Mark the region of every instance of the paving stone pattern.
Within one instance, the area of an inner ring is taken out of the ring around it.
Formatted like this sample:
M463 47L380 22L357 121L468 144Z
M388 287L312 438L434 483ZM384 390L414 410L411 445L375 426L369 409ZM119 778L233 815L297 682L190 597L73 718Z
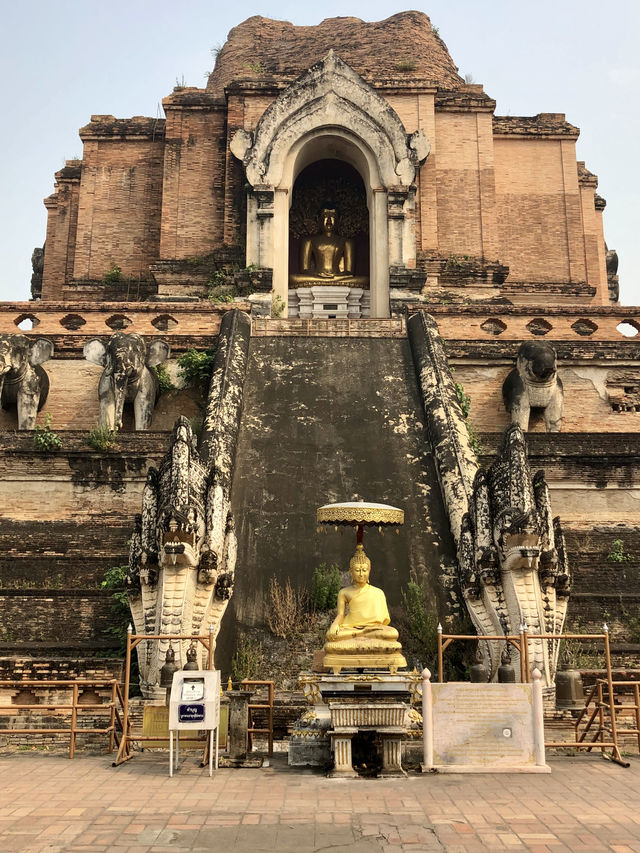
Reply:
M68 758L53 755L15 753L0 758L0 851L94 851L125 850L137 853L149 851L331 851L335 853L391 853L395 851L447 851L451 853L511 850L637 853L640 849L640 760L626 770L594 756L551 759L552 775L480 775L474 776L414 775L402 780L331 780L310 771L289 771L282 756L277 756L272 766L258 770L219 769L210 780L193 755L187 755L171 780L163 753L136 754L128 764L112 769L109 756Z

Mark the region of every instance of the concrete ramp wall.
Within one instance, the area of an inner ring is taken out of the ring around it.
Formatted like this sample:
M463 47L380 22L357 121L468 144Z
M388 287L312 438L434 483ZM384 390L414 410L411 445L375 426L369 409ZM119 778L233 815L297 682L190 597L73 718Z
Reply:
M356 544L352 530L317 532L315 509L325 503L350 500L355 493L366 500L391 504L405 509L405 525L396 536L395 530L365 531L365 548L372 561L371 583L384 589L392 611L401 604L401 591L413 574L426 577L435 608L444 613L444 587L441 577L454 563L454 547L424 429L422 406L408 340L378 337L366 339L272 337L252 339L244 395L244 407L231 494L239 544L235 589L218 644L222 656L231 645L235 619L239 627L263 624L270 577L275 575L282 583L289 577L295 587L309 588L314 568L322 562L336 562L345 571Z

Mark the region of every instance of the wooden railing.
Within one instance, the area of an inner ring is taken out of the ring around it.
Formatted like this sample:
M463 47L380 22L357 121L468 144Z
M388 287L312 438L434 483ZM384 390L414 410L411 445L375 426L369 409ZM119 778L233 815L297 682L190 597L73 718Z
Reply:
M274 681L250 680L246 679L241 682L242 687L252 688L253 687L267 687L267 702L265 703L250 701L248 705L248 724L249 750L253 750L253 738L254 734L267 734L268 742L268 754L270 758L273 754L273 718L274 696ZM267 710L267 727L261 728L256 727L253 713L258 710Z
M5 731L8 735L40 735L67 736L69 740L69 759L74 758L77 734L108 734L108 751L112 752L115 746L119 746L122 740L124 716L122 712L124 704L123 696L118 683L115 679L39 680L12 679L0 681L0 690L26 690L68 691L72 694L69 702L18 703L0 706L0 716L15 716L23 712L40 712L46 711L70 717L69 726L16 728L12 726ZM78 726L79 716L88 711L108 714L108 724L101 728ZM79 701L83 687L95 690L108 690L110 695L106 702L97 703L85 703Z

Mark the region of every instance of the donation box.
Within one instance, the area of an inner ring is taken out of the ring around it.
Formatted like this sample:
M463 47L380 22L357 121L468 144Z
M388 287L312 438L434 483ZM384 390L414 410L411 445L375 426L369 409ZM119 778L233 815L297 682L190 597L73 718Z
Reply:
M192 671L181 670L174 673L170 697L169 716L169 730L206 730L211 731L218 728L220 715L220 671L216 670Z

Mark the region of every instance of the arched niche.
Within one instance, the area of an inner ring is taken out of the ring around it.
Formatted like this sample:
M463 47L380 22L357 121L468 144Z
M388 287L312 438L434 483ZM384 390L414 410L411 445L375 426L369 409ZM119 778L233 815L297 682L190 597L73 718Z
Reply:
M414 184L416 170L428 154L429 144L421 130L409 136L394 109L331 51L326 57L307 71L269 106L252 134L244 130L237 131L231 142L231 152L242 161L249 186L247 205L247 263L273 269L273 290L286 305L288 295L289 233L289 209L295 179L304 168L319 160L334 159L350 164L360 174L365 187L369 212L371 317L386 317L389 313L389 266L409 266L415 262L415 240L413 232Z

